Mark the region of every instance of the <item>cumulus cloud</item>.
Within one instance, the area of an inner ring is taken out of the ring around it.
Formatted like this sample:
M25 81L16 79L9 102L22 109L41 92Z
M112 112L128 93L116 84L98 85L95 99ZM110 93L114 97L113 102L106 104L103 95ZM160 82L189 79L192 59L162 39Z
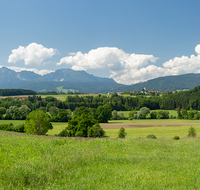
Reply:
M158 58L154 57L153 55L137 54L130 54L126 53L122 50L115 47L99 47L101 48L94 49L84 54L81 52L74 53L70 53L69 56L67 56L61 59L57 64L58 65L65 64L63 63L72 65L72 69L77 70L98 69L108 69L111 73L110 77L111 77L115 79L119 78L125 73L123 72L128 72L129 75L131 70L134 70L143 67L149 64L149 62L155 63ZM125 82L128 83L133 82L135 81L128 81L129 79Z
M77 52L75 53L71 53L67 56L61 59L57 64L58 65L66 64L71 66L72 69L77 70L100 69L104 70L106 69L110 71L110 77L114 79L116 82L124 84L132 84L144 81L162 76L175 75L189 73L200 73L200 44L195 47L196 55L176 57L167 61L160 66L156 66L157 58L152 55L143 54L127 53L122 50L115 47L99 47L99 48L90 50L88 53ZM25 65L40 65L42 64L47 66L55 63L51 62L44 62L44 60L51 57L55 54L57 50L50 48L49 50L41 45L33 43L25 47L20 46L18 49L12 50L12 53L9 58L8 62L14 63L20 60L24 60ZM7 67L18 72L22 70L28 70L43 75L54 71L51 70L44 70L30 69L15 67Z
M40 70L33 68L27 68L29 69L25 68L13 66L9 66L11 67L6 66L7 68L13 70L17 72L26 71L31 71L35 73L43 76L43 75L54 72L56 71L50 70L45 70L47 69L41 70ZM0 66L0 68L3 67L5 66Z
M47 48L40 44L34 43L32 43L25 47L24 46L20 46L16 49L13 49L12 52L13 53L9 56L8 61L10 63L16 63L17 61L24 60L24 64L27 65L33 65L40 66L43 62L46 59L50 58L57 53L57 50L52 48Z
M197 45L195 48L195 50L197 54L197 56L193 55L192 54L189 58L188 56L176 57L162 64L164 68L173 70L173 73L176 74L193 73L200 73L200 45Z
M107 69L111 72L110 77L114 79L116 82L124 84L133 84L142 81L144 81L162 76L175 75L189 73L200 73L200 44L195 47L196 55L191 55L189 58L188 56L176 57L167 61L160 67L155 65L157 58L152 55L138 54L133 54L135 53L130 54L126 53L122 50L115 47L102 47L92 50L85 54L81 52L71 53L67 56L61 59L57 64L58 65L64 64L68 64L72 66L71 68L75 70L100 69Z

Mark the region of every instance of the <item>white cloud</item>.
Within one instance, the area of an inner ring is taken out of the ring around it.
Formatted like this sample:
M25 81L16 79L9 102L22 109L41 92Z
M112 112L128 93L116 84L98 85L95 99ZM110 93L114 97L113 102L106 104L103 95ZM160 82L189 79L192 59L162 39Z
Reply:
M163 63L163 68L155 65L157 58L152 55L138 54L130 54L126 53L122 50L115 47L103 47L91 50L87 53L83 54L82 52L72 53L65 57L61 59L57 65L66 64L70 64L74 70L100 69L108 69L111 73L110 77L114 79L116 82L124 84L133 84L141 81L145 81L151 79L163 76L174 75L189 73L200 73L200 44L195 47L196 55L177 57Z
M58 65L64 64L63 63L72 65L72 69L77 70L98 69L108 69L111 73L110 77L114 78L115 79L120 78L120 76L124 75L124 72L128 72L130 75L130 71L138 68L143 67L149 64L149 62L155 63L157 59L153 55L137 54L130 54L126 53L122 50L115 47L99 47L101 48L94 49L84 54L81 52L74 53L70 53L69 56L67 56L61 59L57 64ZM130 81L129 77L125 82L127 84L135 81Z
M167 61L161 66L157 66L155 65L157 58L152 55L141 54L137 54L133 53L131 54L127 53L122 50L115 47L102 47L95 49L93 49L87 53L78 52L76 53L71 53L67 56L61 59L57 64L58 65L66 64L71 66L72 69L77 70L100 69L106 69L110 71L110 77L114 79L116 82L124 84L133 84L142 81L144 81L162 76L175 75L189 73L200 73L200 44L195 47L196 55L176 57ZM48 65L54 64L50 62L43 62L48 56L51 57L57 52L53 48L48 49L40 45L33 43L26 47L21 47L21 45L18 49L11 51L14 53L9 56L10 62L15 62L18 60L24 59L26 65L32 64L36 64L36 60L39 60L39 64ZM22 70L28 70L43 75L54 71L51 70L44 70L30 69L15 67L7 67L18 72ZM36 49L42 49L41 50L36 51ZM26 60L25 56L29 57ZM33 46L32 49L28 47ZM39 46L41 48L35 48Z
M197 56L193 55L192 54L189 58L188 56L176 57L162 64L164 68L173 70L173 73L176 74L193 73L200 73L200 45L197 45L195 48L195 50L197 54Z
M35 73L43 76L43 75L54 72L56 71L50 70L44 70L46 69L42 70L38 70L34 68L28 68L30 69L19 67L13 66L7 67L9 66L6 66L7 68L13 70L17 72L26 71L31 71ZM5 66L0 66L0 68L3 67Z
M200 54L200 44L196 46L195 49L196 53L199 54Z
M32 43L25 47L24 46L20 46L16 49L14 49L12 50L12 54L9 56L8 61L10 63L16 63L17 61L24 60L24 64L27 65L33 65L40 66L43 62L46 59L50 58L57 53L57 50L52 48L49 48L49 49L40 44L34 43Z

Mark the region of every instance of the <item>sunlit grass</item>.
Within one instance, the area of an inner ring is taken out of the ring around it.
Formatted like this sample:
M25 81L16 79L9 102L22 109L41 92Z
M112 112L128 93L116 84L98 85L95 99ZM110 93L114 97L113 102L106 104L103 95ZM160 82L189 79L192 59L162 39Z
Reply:
M127 134L126 138L139 137L145 137L150 134L154 134L157 137L168 137L172 138L176 135L180 137L180 138L185 137L188 135L189 128L193 125L188 125L190 126L181 126L163 127L149 127L131 128L126 128L125 131ZM118 134L119 129L104 129L106 133L106 137L107 136L111 138L115 138L119 135ZM193 126L196 130L198 136L199 135L200 137L200 125L195 125Z
M169 118L171 115L176 117L177 115L177 111L173 110L167 110L165 111L169 111ZM118 114L121 113L125 114L124 115L124 116L128 117L130 111L117 111ZM153 111L159 111L157 110L150 110Z
M199 189L200 183L200 164L199 160L200 150L200 143L199 139L189 139L187 138L176 141L170 138L162 137L155 140L143 138L120 139L110 140L103 139L90 141L61 139L54 138L50 139L27 136L20 137L18 136L0 135L0 189L82 189L95 189L99 190L110 189L152 189L156 190L165 189Z

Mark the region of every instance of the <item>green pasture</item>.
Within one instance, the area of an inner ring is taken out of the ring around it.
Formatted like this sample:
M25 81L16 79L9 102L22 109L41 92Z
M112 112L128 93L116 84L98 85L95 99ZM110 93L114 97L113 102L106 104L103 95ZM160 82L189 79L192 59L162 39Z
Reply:
M141 126L137 128L127 128L125 129L127 133L127 138L138 137L145 137L149 134L153 134L157 136L158 137L171 137L171 138L176 135L180 136L182 138L187 136L189 128L192 126L197 130L197 135L200 135L200 121L198 120L188 120L168 119L163 119L157 120L159 119L155 119L153 120L111 120L110 119L109 124L122 124L119 126L123 127L123 124L130 123L138 123L138 125L142 123L150 124L155 123L155 125L160 124L168 124L172 123L176 124L187 123L189 124L185 126L172 126L162 127L158 126L152 127L141 127ZM61 131L67 127L67 122L52 122L53 126L53 129L48 131L47 135L53 136L60 133ZM118 135L119 128L113 128L109 129L108 128L104 129L106 133L106 136L112 138L116 138ZM7 124L12 123L15 125L19 125L25 122L24 120L0 120L0 124ZM199 125L192 125L193 123L195 123L193 124L199 123Z
M25 120L0 120L0 124L7 124L12 123L16 126L17 125L21 125L19 124L25 123Z
M176 117L177 115L177 111L173 110L166 110L164 111L169 111L169 116L171 116L171 115ZM117 111L118 115L119 113L123 113L125 117L128 117L130 111ZM150 110L153 111L160 111L158 110Z
M197 130L197 134L199 134L200 136L200 121L198 120L188 120L168 119L163 119L157 120L159 119L156 119L152 120L110 120L109 123L112 124L116 123L121 124L121 127L123 127L123 123L139 123L137 124L144 123L155 123L160 124L158 123L164 124L171 123L175 123L179 124L184 123L195 123L193 124L199 123L199 125L195 125L181 126L160 127L147 127L131 128L127 128L125 129L127 133L127 138L136 137L145 137L149 134L153 134L159 137L164 137L164 136L168 137L172 137L176 135L183 137L187 136L189 128L192 126ZM62 122L53 122L53 130L49 130L47 134L49 135L53 135L57 134L61 131L66 128L67 124L68 123ZM118 134L119 129L117 128L118 129L112 128L114 129L104 129L106 133L106 136L113 138L116 138Z
M200 123L200 120L194 120L178 119L135 119L133 120L109 120L108 123Z
M145 137L150 134L154 134L155 136L159 138L162 137L167 137L172 138L177 135L178 136L181 138L183 138L187 137L189 129L192 125L187 125L189 126L183 126L157 127L149 127L131 128L126 128L125 131L127 134L126 138L130 138L135 137L133 138L140 137ZM119 129L104 129L106 133L106 136L108 136L111 138L115 138L119 135L118 134ZM193 126L196 130L197 134L197 136L200 136L200 125L195 125Z
M52 130L49 130L47 134L49 135L53 135L58 134L67 127L67 122L52 122L53 128Z
M142 190L140 189L166 190L170 189L177 190L199 189L200 185L200 164L199 160L200 150L200 142L198 138L186 138L176 141L170 138L162 137L155 140L143 138L115 139L111 140L107 139L89 140L89 141L73 139L47 138L39 138L32 136L15 136L0 134L0 189L7 189L11 190L22 189L35 189L52 190L76 189L80 190L87 189L99 190L112 189L130 189Z

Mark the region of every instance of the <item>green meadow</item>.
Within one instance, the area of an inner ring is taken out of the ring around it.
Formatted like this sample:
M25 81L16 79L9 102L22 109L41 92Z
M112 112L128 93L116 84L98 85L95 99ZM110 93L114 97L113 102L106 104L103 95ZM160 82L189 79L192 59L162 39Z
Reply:
M169 111L169 116L171 116L171 115L176 117L177 115L177 111L173 110L167 110L165 111ZM127 117L128 117L130 111L117 111L118 114L121 113L125 114L123 115ZM159 111L157 110L150 110L153 111Z
M111 139L83 140L60 138L40 138L33 136L16 136L4 134L0 134L0 189L9 189L13 190L24 189L43 189L53 190L57 189L61 190L68 189L78 189L82 190L87 189L99 190L112 189L147 189L152 190L169 189L178 190L199 189L200 183L200 164L199 160L200 150L200 140L197 138L186 138L176 141L171 138L163 137L156 139L137 138L117 139Z
M188 120L168 119L154 119L150 120L110 120L108 124L100 124L104 129L106 133L106 136L111 138L115 138L118 136L118 132L120 127L124 127L126 131L127 135L127 138L145 137L149 134L153 134L157 136L158 137L171 137L171 138L177 135L182 138L187 136L189 128L192 126L196 129L198 135L199 134L200 136L200 124L199 120ZM66 122L52 122L53 126L53 130L49 130L47 134L51 136L55 136L54 135L59 133L68 126ZM18 125L23 123L26 121L20 120L0 120L0 124L4 124L13 123L14 125ZM140 125L142 124L146 124L144 126ZM131 125L134 124L134 128ZM129 129L129 125L131 126ZM111 126L112 124L112 127L108 127ZM115 126L116 123L116 128Z

